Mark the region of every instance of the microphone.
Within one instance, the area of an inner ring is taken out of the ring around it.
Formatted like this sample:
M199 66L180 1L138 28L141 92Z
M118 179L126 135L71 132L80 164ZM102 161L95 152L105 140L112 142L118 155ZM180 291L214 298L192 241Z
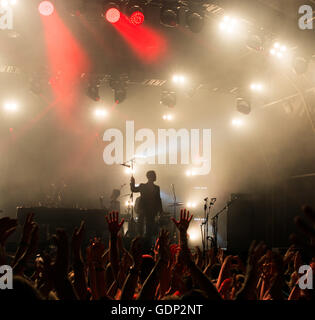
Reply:
M204 198L204 201L207 201L208 199L208 197Z
M120 164L120 165L130 168L131 166L124 163L122 164Z

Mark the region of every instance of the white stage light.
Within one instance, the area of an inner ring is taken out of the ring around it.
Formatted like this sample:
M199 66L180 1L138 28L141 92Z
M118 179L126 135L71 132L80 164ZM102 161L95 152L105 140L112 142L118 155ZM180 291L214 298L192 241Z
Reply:
M175 74L177 75L174 75L172 79L175 84L178 84L183 85L186 81L186 77L183 75Z
M94 114L95 118L100 119L106 118L108 115L108 111L105 109L102 108L98 108L94 110Z
M243 126L244 125L244 121L242 119L236 118L232 120L232 124L234 127L238 127L238 128Z
M285 45L281 44L278 42L276 42L270 50L270 54L273 56L278 57L276 58L280 59L284 58L285 54L287 51L287 47Z
M8 112L14 112L18 111L18 105L14 102L6 102L4 105L4 110Z
M186 173L187 176L194 176L196 174L195 171L191 170L187 170Z
M163 115L163 119L169 121L173 120L173 116L170 114L165 114L167 115Z
M236 32L238 29L239 22L236 18L232 18L228 16L225 16L219 25L220 30L227 33L231 34Z
M254 91L259 92L263 91L263 85L260 83L252 83L250 86L251 90Z
M7 7L9 5L9 1L7 0L1 0L1 6L3 7Z
M196 203L194 202L187 202L187 206L186 204L187 208L195 208L196 207Z
M189 240L194 241L198 240L200 237L200 231L196 229L194 229L188 232Z
M131 200L127 200L125 203L126 207L133 207L134 205L134 204Z

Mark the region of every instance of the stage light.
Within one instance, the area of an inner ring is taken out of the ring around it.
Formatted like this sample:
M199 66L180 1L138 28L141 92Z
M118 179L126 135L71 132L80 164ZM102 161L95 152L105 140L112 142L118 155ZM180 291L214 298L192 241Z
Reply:
M133 207L134 206L134 202L130 201L132 200L127 200L125 203L126 207Z
M123 102L126 98L127 94L126 90L123 88L118 89L114 90L114 97L115 103L119 104Z
M196 172L195 174L195 171L191 170L187 170L186 172L186 176L195 176Z
M170 114L165 114L167 115L163 115L163 120L171 121L173 118L174 117Z
M273 56L277 57L279 59L285 58L284 57L287 51L287 47L285 45L281 44L278 42L276 42L270 50L270 54Z
M186 79L185 76L181 75L177 75L177 74L173 76L172 79L173 83L182 85L186 83Z
M110 23L114 24L116 23L120 20L121 16L120 7L113 1L109 2L105 1L103 7L103 12L102 16Z
M43 1L39 3L38 9L40 14L44 16L49 16L53 14L54 10L54 5L49 1Z
M250 89L253 91L258 92L262 92L263 90L263 85L260 83L253 83L250 85Z
M160 104L164 105L171 108L174 107L175 107L177 101L176 94L175 92L171 91L163 91L161 94Z
M111 8L107 10L105 16L106 16L106 20L111 23L113 24L118 22L120 19L120 11L116 8Z
M234 34L238 29L239 25L239 21L235 18L229 17L230 16L225 16L219 25L221 31L225 32L229 34Z
M194 202L188 202L187 204L187 208L195 208L196 207L196 203Z
M143 7L140 5L139 1L135 1L127 6L127 13L130 18L129 17L130 22L134 25L141 25L144 21L145 20L144 11Z
M179 8L177 7L171 7L165 6L161 9L160 16L160 20L161 24L167 27L177 27L179 23Z
M142 13L143 12L137 11L133 13L132 14L130 17L130 22L135 25L141 25L144 21L144 14Z
M87 89L87 93L86 93L88 97L95 101L99 101L100 100L99 89L100 85L99 81L95 80L90 82Z
M13 113L18 111L18 107L17 103L13 102L7 102L5 103L4 104L3 109L7 112Z
M9 5L9 1L7 0L1 0L1 6L3 7L7 7Z
M108 111L106 109L100 108L98 108L94 110L94 114L95 118L100 119L102 119L108 116Z
M202 29L204 25L204 18L200 13L189 10L186 13L186 22L191 31L195 33L199 33Z
M231 120L233 121L231 122L233 126L238 128L243 126L244 125L244 121L242 119L236 118Z
M251 106L250 102L246 100L243 98L237 98L236 101L236 108L238 112L248 115L251 111Z
M194 241L198 240L200 237L200 231L197 229L192 229L194 230L190 230L188 233L188 236L189 240Z
M126 99L127 95L126 86L124 81L119 80L111 79L109 83L109 84L111 88L114 92L114 100L116 104L120 104L121 103Z
M17 0L10 0L10 4L12 5L16 5L17 4Z

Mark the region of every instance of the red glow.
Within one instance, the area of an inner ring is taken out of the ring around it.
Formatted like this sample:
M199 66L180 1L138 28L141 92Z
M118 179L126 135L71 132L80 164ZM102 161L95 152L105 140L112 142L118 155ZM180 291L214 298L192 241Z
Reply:
M85 52L68 28L63 22L56 11L49 19L43 17L42 20L44 31L48 61L51 75L50 83L54 96L56 102L57 100L56 109L63 120L70 124L73 119L73 110L78 104L81 74L88 72L89 66L89 60Z
M53 14L54 10L54 5L49 1L43 1L39 3L38 9L40 14L44 16L49 16Z
M139 11L134 11L136 12L133 12L130 18L130 22L135 25L141 25L144 21L144 15L143 13Z
M113 25L116 29L130 46L137 56L145 63L153 63L160 59L165 55L167 47L165 39L159 34L155 31L147 27L143 26L137 26L131 23L129 19L125 16L121 15L119 22Z
M121 15L119 10L116 8L111 8L107 10L106 14L106 18L108 22L113 23L113 24L118 22L120 19L120 15Z

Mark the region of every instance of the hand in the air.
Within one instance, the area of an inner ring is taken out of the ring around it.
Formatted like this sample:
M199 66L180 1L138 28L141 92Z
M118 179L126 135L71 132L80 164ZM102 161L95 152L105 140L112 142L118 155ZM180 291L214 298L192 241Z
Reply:
M107 223L108 223L109 230L112 235L117 235L119 231L124 223L124 219L122 219L120 223L118 220L119 220L119 213L117 212L113 212L109 213L109 216L106 216Z
M173 217L172 220L180 232L187 232L187 230L191 221L193 217L193 215L189 216L189 211L186 212L186 209L182 209L180 215L180 220L178 221L176 221Z

